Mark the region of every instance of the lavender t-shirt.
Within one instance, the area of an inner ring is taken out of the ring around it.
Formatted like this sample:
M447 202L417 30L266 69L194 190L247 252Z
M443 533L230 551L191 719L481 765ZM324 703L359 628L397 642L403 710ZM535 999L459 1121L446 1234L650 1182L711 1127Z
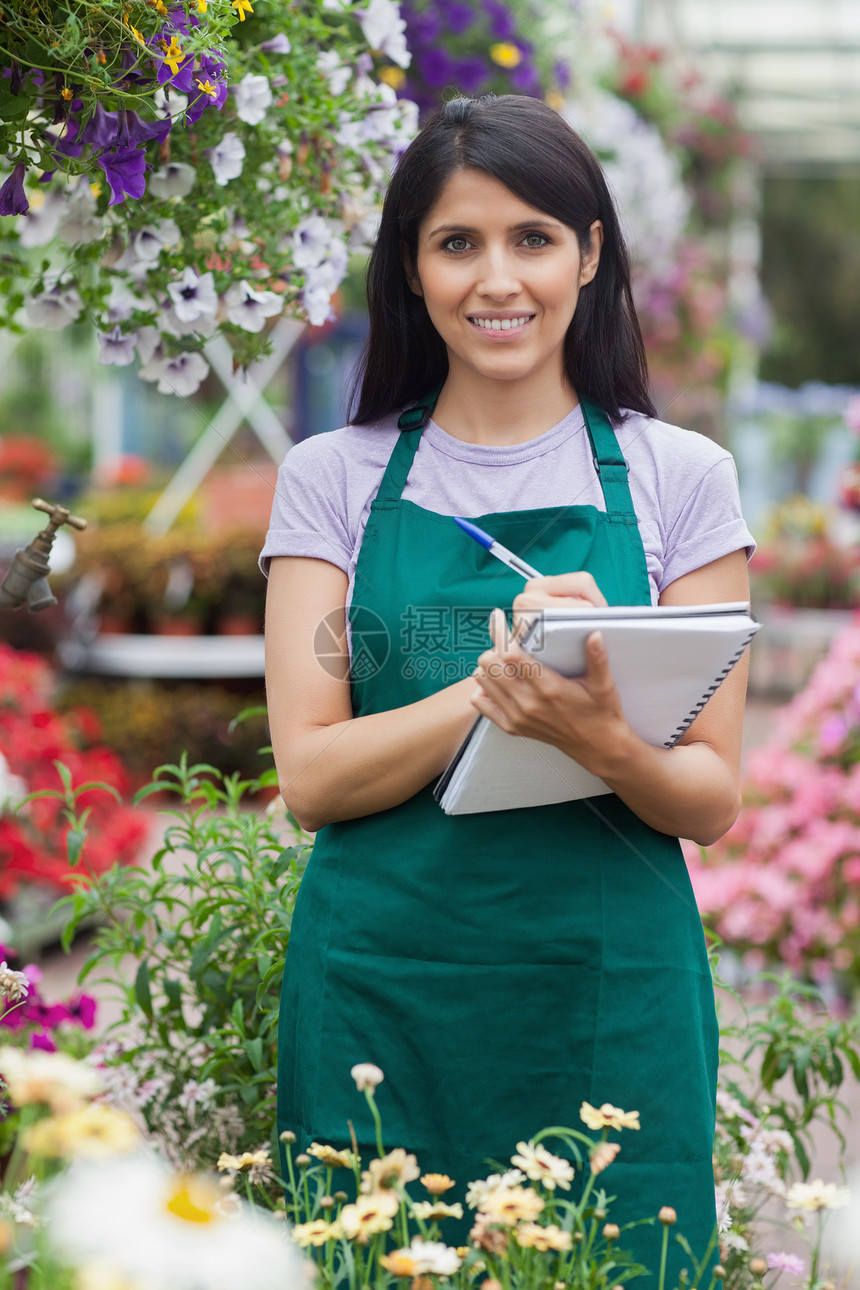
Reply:
M674 580L741 547L751 556L755 544L741 514L736 469L729 453L704 436L632 412L614 429L629 468L629 485L646 558L653 603ZM581 410L577 405L559 424L536 438L509 446L488 446L463 442L430 420L423 433L401 497L438 514L472 517L503 511L586 505L606 510ZM396 412L371 425L352 425L307 439L291 448L280 469L269 529L261 557L261 568L267 573L269 558L277 556L313 557L328 561L348 573L350 603L357 560L369 511L398 435Z

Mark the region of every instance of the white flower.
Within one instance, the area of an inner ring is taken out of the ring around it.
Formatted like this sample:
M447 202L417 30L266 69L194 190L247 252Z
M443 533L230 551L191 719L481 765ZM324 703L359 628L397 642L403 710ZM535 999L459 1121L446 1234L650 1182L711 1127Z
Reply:
M284 33L278 33L276 36L262 43L261 49L269 53L286 54L290 53L292 48L291 43L288 38Z
M31 199L29 212L20 218L18 226L20 243L28 249L46 245L52 241L57 235L66 211L67 199L62 191L51 189L45 195L40 205L37 198L42 195L37 192Z
M0 752L0 814L7 806L13 806L19 801L26 796L29 790L24 779L11 773L5 756Z
M193 322L201 316L215 314L218 306L218 298L215 291L213 274L210 270L199 277L190 266L186 266L180 279L168 285L167 290L172 301L177 318L182 322Z
M133 332L123 334L120 328L117 324L110 333L99 333L100 350L99 362L104 365L129 366L134 360L134 352L137 342L137 334Z
M354 13L362 28L366 40L371 48L387 55L390 59L404 68L410 66L411 56L407 47L405 36L405 23L400 14L399 5L390 0L371 0L365 9L355 9Z
M458 1270L462 1262L456 1250L440 1242L427 1241L415 1236L408 1249L395 1252L409 1257L413 1264L412 1276L433 1275L445 1277L454 1275Z
M137 260L150 265L156 262L164 249L169 249L178 245L181 240L181 233L174 219L165 218L156 225L144 228L136 234L129 249Z
M227 316L230 322L250 332L259 333L263 328L266 319L280 314L284 306L283 298L273 291L256 291L244 279L239 283L233 285L226 294Z
M324 261L317 265L309 266L305 271L305 290L326 289L331 293L339 286L346 274L348 265L348 250L346 245L341 239L331 241Z
M58 231L59 238L70 245L85 245L100 239L104 234L104 221L96 215L96 206L90 182L86 176L81 176L71 194Z
M815 1211L823 1209L838 1209L847 1206L851 1199L850 1189L831 1183L825 1183L819 1178L809 1183L797 1182L790 1187L785 1197L786 1208Z
M327 78L330 90L333 95L338 95L344 92L351 77L351 68L341 62L339 55L336 50L328 50L318 54L316 62L317 69Z
M552 1154L541 1145L523 1141L517 1144L517 1153L511 1158L513 1164L523 1170L528 1179L542 1182L549 1190L554 1190L557 1186L568 1191L574 1176L574 1168L569 1162Z
M0 998L5 997L7 1001L14 1004L19 1002L26 998L29 991L30 981L25 973L11 969L4 959L0 964Z
M184 163L176 162L170 162L153 175L148 180L149 191L160 198L185 197L191 190L195 181L196 173L193 167Z
M304 269L320 265L331 253L332 243L339 240L344 228L339 221L328 220L317 214L313 214L300 222L294 231L292 261L296 268Z
M53 330L63 329L78 318L83 306L80 296L74 288L67 288L58 284L51 289L35 297L26 303L24 313L28 325Z
M41 1220L34 1211L33 1202L39 1192L39 1186L35 1176L31 1177L19 1186L13 1195L6 1191L0 1192L0 1211L8 1215L14 1223L35 1229L41 1226Z
M153 1155L143 1154L96 1164L77 1160L54 1184L46 1208L46 1227L53 1247L62 1259L78 1267L96 1259L113 1266L124 1280L156 1290L236 1290L307 1290L304 1260L284 1238L282 1228L260 1211L253 1213L236 1197L235 1216L224 1217L218 1207L224 1191L209 1177L172 1175Z
M777 1178L776 1167L773 1159L761 1146L755 1146L743 1159L741 1165L741 1175L746 1182L766 1186L770 1186Z
M312 290L304 289L301 294L302 301L309 321L312 326L322 326L334 316L331 304L331 294L326 288L317 288Z
M217 1091L217 1085L213 1078L209 1078L200 1083L193 1079L186 1081L177 1099L178 1104L182 1106L188 1116L193 1117L198 1109L207 1109Z
M369 1088L372 1093L380 1082L384 1081L384 1072L376 1065L369 1062L355 1064L351 1069L350 1073L359 1092Z
M215 314L203 314L192 321L184 321L179 318L174 307L164 308L160 316L159 325L162 333L166 332L177 337L192 334L207 337L213 333L217 325L217 319Z
M62 1052L28 1051L10 1047L0 1049L0 1071L9 1090L9 1096L15 1105L22 1106L34 1103L45 1103L55 1112L60 1114L76 1108L84 1101L102 1090L102 1081L98 1073L84 1063L77 1061Z
M127 320L136 308L146 308L146 302L140 297L131 292L120 278L114 278L111 282L110 292L103 307L102 324L114 324Z
M492 1191L517 1186L525 1181L525 1175L518 1167L501 1174L490 1175L485 1180L479 1180L469 1183L466 1195L466 1201L470 1208L476 1208Z
M175 394L180 397L188 397L196 391L209 372L209 365L199 353L189 351L169 356L153 357L137 374L146 380L156 380L158 392Z
M264 120L267 110L273 102L273 97L270 84L266 76L249 72L232 88L237 116L244 122L251 125L258 125Z
M245 154L245 147L238 135L233 132L227 132L210 152L210 161L214 174L216 183L220 186L224 186L231 180L241 176Z

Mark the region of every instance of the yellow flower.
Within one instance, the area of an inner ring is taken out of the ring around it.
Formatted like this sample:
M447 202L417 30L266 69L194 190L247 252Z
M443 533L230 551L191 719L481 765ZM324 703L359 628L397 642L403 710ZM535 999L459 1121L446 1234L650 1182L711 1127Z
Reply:
M158 13L165 16L168 12L167 8L163 1L164 0L155 0L155 7Z
M35 1103L46 1103L54 1113L59 1114L72 1110L103 1090L102 1080L95 1069L60 1052L51 1053L40 1050L26 1051L8 1047L0 1050L0 1073L8 1086L10 1102L19 1107Z
M499 42L490 47L490 56L497 65L507 69L515 68L522 61L522 53L517 46L509 42Z
M197 0L197 9L200 14L206 13L208 7L207 0Z
M849 1204L851 1197L850 1189L826 1182L819 1178L809 1183L797 1182L790 1187L785 1198L785 1203L788 1208L815 1211L823 1209L834 1209L841 1208Z
M197 85L202 92L207 94L213 98L217 96L217 89L208 80L204 81L197 80Z
M91 183L90 187L93 197L97 198L101 195L102 189L102 185L98 183Z
M583 1102L580 1109L580 1117L589 1129L598 1130L609 1128L620 1130L625 1128L639 1130L639 1111L626 1112L607 1103L596 1109L587 1102Z
M145 40L141 33L130 23L128 23L129 29L134 39L136 39L140 45L145 45Z
M420 1181L422 1184L431 1195L441 1195L455 1185L455 1181L446 1174L433 1173L429 1173L421 1176Z
M379 79L396 90L400 88L406 78L405 73L401 68L394 66L387 66L379 70L378 75Z
M322 1219L318 1219L302 1224L296 1225L292 1230L292 1236L294 1240L300 1247L305 1248L309 1246L322 1247L328 1240L336 1238L339 1233L339 1227Z
M318 1159L324 1164L331 1168L352 1168L356 1158L353 1152L345 1149L341 1150L336 1149L329 1145L314 1142L307 1148L307 1154Z
M499 1222L512 1226L522 1220L534 1220L544 1207L544 1201L534 1189L517 1186L495 1188L480 1201L479 1210L491 1221Z
M177 1176L163 1203L165 1209L178 1218L196 1224L206 1224L220 1221L218 1206L222 1194L210 1179L200 1175Z
M554 1190L557 1186L568 1191L574 1176L573 1166L567 1161L550 1153L541 1145L536 1146L531 1142L518 1142L517 1147L518 1153L511 1158L513 1164L522 1170L530 1180L542 1182L549 1190Z
M565 98L558 90L549 90L545 96L545 100L550 107L559 113L565 105Z
M357 1239L359 1244L365 1244L373 1234L390 1230L392 1226L392 1221L399 1208L399 1198L392 1192L381 1191L370 1195L361 1195L354 1204L345 1205L339 1216L339 1222L345 1236L349 1239Z
M572 1245L572 1238L570 1233L562 1230L556 1225L549 1225L545 1227L531 1222L523 1224L516 1228L515 1234L517 1242L523 1248L534 1248L540 1251L549 1251L564 1252L570 1249Z
M216 1166L219 1171L250 1172L255 1169L267 1169L271 1167L272 1161L268 1149L262 1148L252 1152L245 1152L239 1157L226 1153L222 1153L217 1162Z
M620 1149L620 1144L607 1142L598 1143L590 1155L590 1169L593 1174L598 1175L613 1162Z
M246 13L253 13L254 11L248 0L232 0L232 7L236 9L240 19L240 21L244 22Z
M397 1250L388 1255L381 1256L379 1261L384 1268L394 1276L407 1277L415 1277L417 1269L416 1261L407 1250Z
M164 61L169 68L172 75L174 76L178 73L180 64L184 57L182 49L175 35L172 35L169 45L164 42L162 44L164 51Z
M412 1212L413 1216L424 1221L440 1220L449 1216L460 1220L463 1215L463 1206L459 1203L449 1204L437 1199L429 1202L415 1202L412 1206Z
M415 1155L407 1154L403 1148L396 1148L382 1158L371 1160L368 1169L362 1173L361 1192L370 1193L378 1190L404 1186L418 1178L420 1173Z
M58 1116L42 1120L26 1129L22 1135L22 1142L27 1150L42 1156L69 1158L75 1156L98 1158L131 1152L140 1147L140 1137L133 1121L128 1115L102 1103L94 1103Z

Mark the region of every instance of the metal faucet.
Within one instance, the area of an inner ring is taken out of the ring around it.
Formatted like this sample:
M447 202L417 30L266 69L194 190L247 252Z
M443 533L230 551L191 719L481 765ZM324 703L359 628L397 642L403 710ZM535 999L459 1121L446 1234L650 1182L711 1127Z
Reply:
M67 524L76 529L83 530L88 526L86 520L70 514L66 508L48 503L37 497L31 502L34 508L51 516L48 525L36 535L26 548L17 550L12 564L0 584L0 608L16 609L27 603L31 612L41 610L59 603L49 587L47 576L50 571L49 558L56 533L62 525Z

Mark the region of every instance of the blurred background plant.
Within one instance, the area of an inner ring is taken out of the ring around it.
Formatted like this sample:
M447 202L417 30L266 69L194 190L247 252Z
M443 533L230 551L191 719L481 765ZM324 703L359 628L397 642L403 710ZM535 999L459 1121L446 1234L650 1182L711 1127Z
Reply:
M805 494L795 494L771 509L760 532L761 541L751 563L751 581L754 600L807 609L855 608L860 604L860 565L855 547L836 540L833 535L837 528L836 509L812 502Z

